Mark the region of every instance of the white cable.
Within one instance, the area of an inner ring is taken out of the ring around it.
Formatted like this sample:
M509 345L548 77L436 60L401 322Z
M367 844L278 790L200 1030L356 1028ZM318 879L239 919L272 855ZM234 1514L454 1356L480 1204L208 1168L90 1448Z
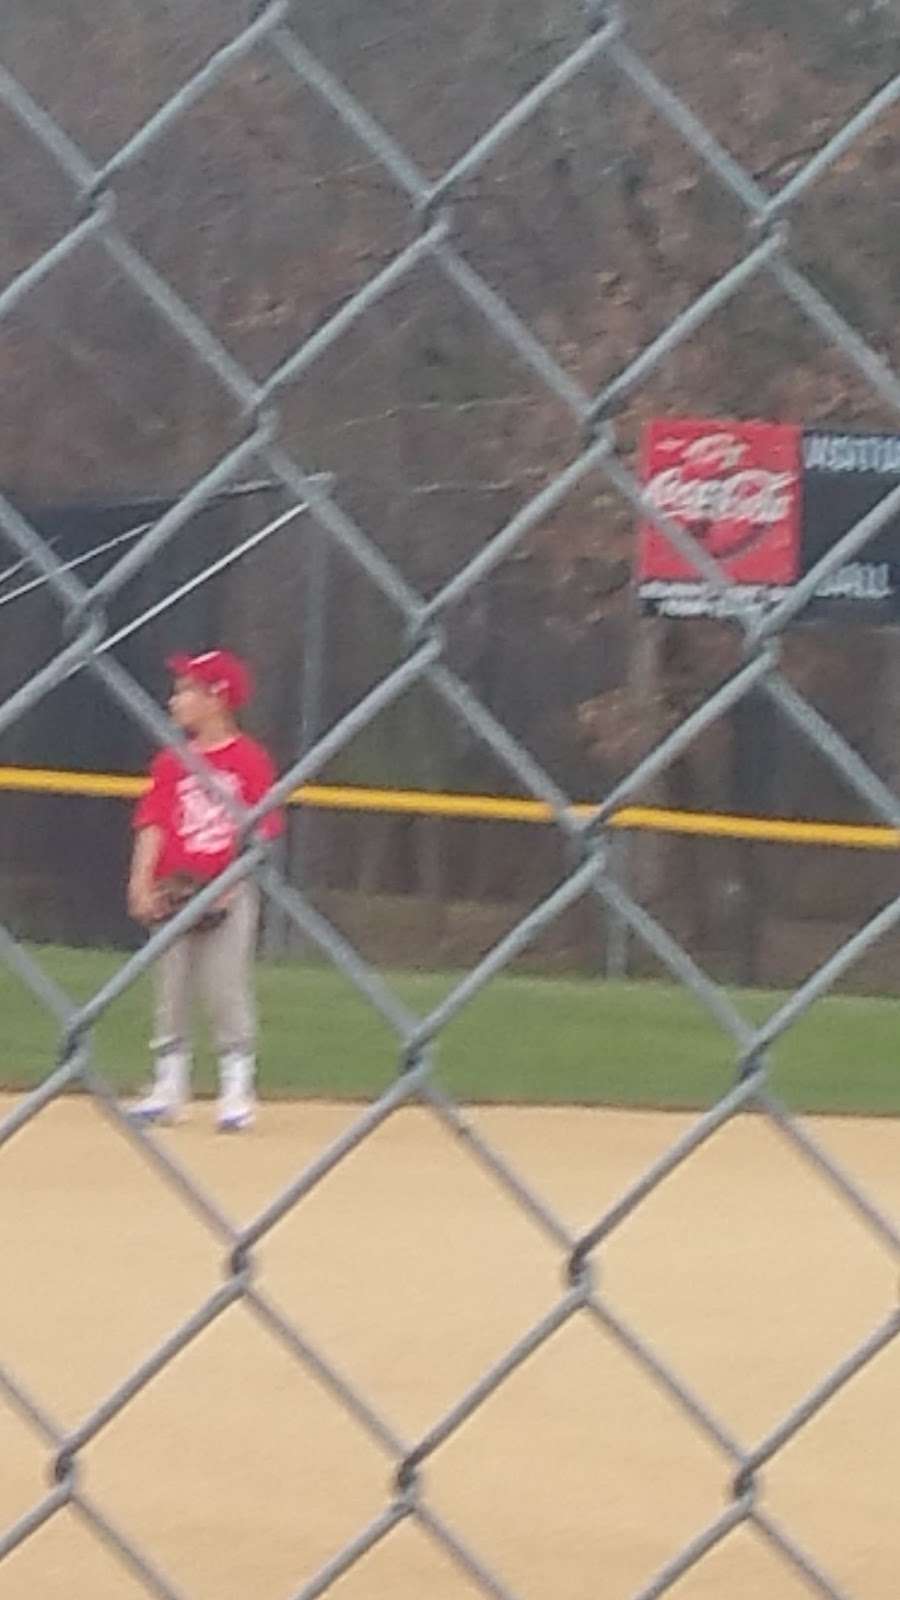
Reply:
M152 520L118 535L67 563L60 564L58 572L70 572L123 543L136 538L153 526ZM48 576L44 575L32 579L0 598L0 608L46 585L50 580Z

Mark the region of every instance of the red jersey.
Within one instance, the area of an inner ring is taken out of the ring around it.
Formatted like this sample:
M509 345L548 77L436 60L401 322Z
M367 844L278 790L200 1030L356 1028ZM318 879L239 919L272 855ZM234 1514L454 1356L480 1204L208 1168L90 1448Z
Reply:
M155 826L162 830L162 846L154 869L157 878L182 870L210 880L235 858L239 825L220 800L205 789L199 778L187 769L176 752L166 748L152 761L150 787L135 809L134 829ZM199 752L238 802L249 808L265 796L275 779L273 763L262 745L240 732L220 746ZM267 816L261 826L263 837L274 838L283 830L283 819L278 811Z

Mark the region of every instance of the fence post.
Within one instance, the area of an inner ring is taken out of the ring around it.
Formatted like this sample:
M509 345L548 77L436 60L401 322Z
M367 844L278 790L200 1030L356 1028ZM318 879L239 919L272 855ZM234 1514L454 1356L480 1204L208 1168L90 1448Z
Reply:
M614 907L608 905L606 911L606 977L608 981L622 981L628 976L629 939L629 929L624 919ZM628 885L629 850L630 834L625 830L611 830L608 836L608 868L610 877L617 886L627 891Z

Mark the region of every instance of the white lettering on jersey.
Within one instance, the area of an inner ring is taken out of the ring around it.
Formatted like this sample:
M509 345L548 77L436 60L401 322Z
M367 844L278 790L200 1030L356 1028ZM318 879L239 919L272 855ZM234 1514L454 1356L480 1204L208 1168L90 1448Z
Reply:
M190 853L205 855L216 855L233 847L236 834L236 825L220 800L206 791L197 777L189 773L176 783L176 798L174 810L174 826L176 834ZM241 780L235 773L216 771L217 780L240 802L242 798Z

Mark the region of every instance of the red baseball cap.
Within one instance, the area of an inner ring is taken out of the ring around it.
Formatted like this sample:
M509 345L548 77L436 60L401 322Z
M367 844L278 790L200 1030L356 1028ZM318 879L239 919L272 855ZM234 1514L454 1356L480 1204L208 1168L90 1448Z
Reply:
M192 656L179 653L168 658L167 667L177 677L187 677L222 695L229 709L236 710L248 701L252 692L252 683L249 669L239 657L225 650L214 650Z

